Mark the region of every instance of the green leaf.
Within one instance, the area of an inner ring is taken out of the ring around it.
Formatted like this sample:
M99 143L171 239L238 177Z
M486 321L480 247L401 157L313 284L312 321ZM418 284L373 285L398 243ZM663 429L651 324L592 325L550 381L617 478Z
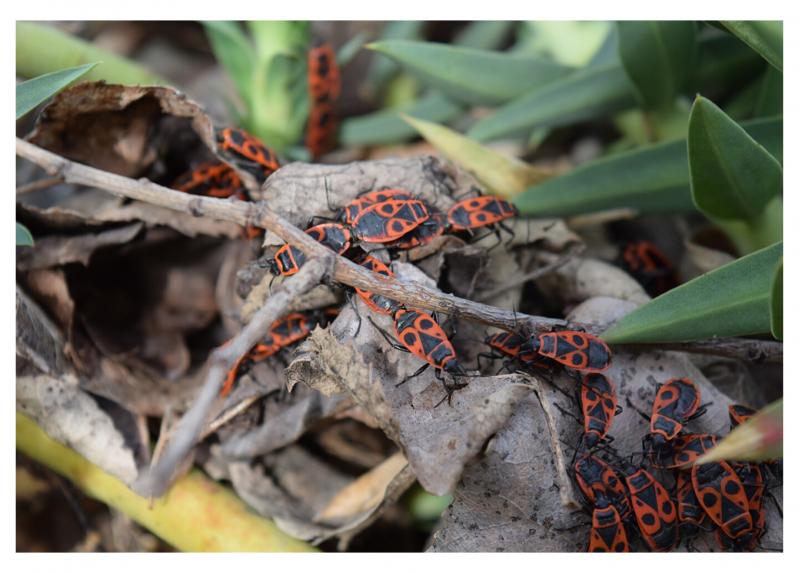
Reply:
M248 109L252 106L253 75L255 64L255 53L252 45L242 30L238 23L229 21L205 21L203 25L216 58L229 74L240 96Z
M290 21L276 20L258 21L250 20L246 22L255 44L257 57L262 62L266 62L272 59L274 55L281 54L287 56L303 56L310 43L310 21Z
M23 225L17 222L16 225L16 246L34 246L34 240L29 230Z
M556 21L541 20L535 21L520 22L518 32L519 39L513 50L520 52L536 54L549 57L562 64L580 67L587 65L596 55L613 30L611 23L600 21Z
M98 62L96 62L45 74L16 85L16 119L20 118L40 104L57 93L96 66Z
M480 141L486 141L506 136L524 134L538 127L559 126L603 116L636 106L632 87L619 63L601 66L585 68L554 81L523 96L500 108L493 114L477 123L469 130L468 135Z
M695 24L690 21L619 21L617 25L619 37L619 49L621 62L637 93L641 102L649 109L665 109L672 105L676 97L686 86L693 68L697 50Z
M364 45L368 35L364 32L360 32L349 40L338 50L336 58L337 63L340 68L348 64L358 53Z
M548 179L553 174L550 170L534 167L513 157L507 156L490 149L452 130L437 124L402 115L403 119L410 124L430 143L449 159L473 175L493 193L509 198L522 192L526 187Z
M773 337L779 340L783 340L782 331L783 307L783 297L782 293L783 281L783 258L781 257L773 277L770 303L771 311L771 330Z
M489 50L498 49L511 30L515 22L498 20L494 21L479 21L473 22L464 27L453 39L452 44L463 47L485 50Z
M560 216L622 208L629 208L644 213L677 212L695 212L691 194L686 140L680 140L641 147L635 150L600 159L580 166L570 172L530 188L522 195L516 198L515 203L523 214L538 216ZM771 118L748 121L741 125L748 133L777 157L782 156L782 118Z
M365 83L364 90L368 97L375 97L398 71L398 65L392 60L386 57L374 56ZM385 23L380 36L381 40L416 40L421 38L426 21L391 21Z
M751 418L735 428L712 449L695 461L695 465L722 460L761 462L783 458L783 399L781 398L760 410Z
M698 43L698 57L692 73L690 84L695 92L706 94L723 95L730 92L731 88L735 88L743 85L763 71L764 63L762 59L745 45L732 36L726 35L701 38Z
M537 57L502 53L427 42L397 41L376 42L366 46L392 58L403 68L429 86L439 89L452 98L463 103L492 105L505 102L536 88L547 84L569 72L570 68Z
M262 66L263 72L256 74L253 93L253 101L248 126L253 133L276 151L281 152L287 147L299 141L307 115L307 108L302 107L305 102L307 106L307 97L301 98L297 90L298 81L302 79L302 68L296 65L296 58L283 54L275 54Z
M712 219L736 219L751 220L757 218L772 199L780 194L782 189L782 169L780 163L761 145L757 142L740 126L709 100L698 96L693 106L689 121L688 154L693 199L698 209Z
M760 82L760 88L756 97L753 112L754 117L765 117L778 115L782 115L783 109L783 77L782 73L771 66L769 66Z
M782 255L783 242L781 242L741 258L694 279L662 295L633 311L601 336L611 344L627 343L682 342L714 338L769 333L770 329L770 299L775 268Z
M458 117L463 112L463 106L453 102L440 93L436 92L424 96L415 103L401 108L384 110L344 120L339 131L339 141L344 146L377 145L400 142L412 139L417 135L416 130L401 119L400 114L404 113L422 119L439 123L446 123Z
M721 21L722 25L764 58L768 62L782 72L783 38L783 23L779 21Z

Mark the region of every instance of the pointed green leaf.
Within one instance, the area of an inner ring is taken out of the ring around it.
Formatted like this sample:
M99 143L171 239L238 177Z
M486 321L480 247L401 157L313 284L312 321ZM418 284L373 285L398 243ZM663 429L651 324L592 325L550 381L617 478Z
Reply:
M723 26L758 53L774 67L782 72L783 38L783 23L779 21L721 21Z
M493 114L475 124L469 131L467 135L480 141L486 141L506 136L524 134L538 127L548 127L564 125L605 115L634 107L636 102L632 87L624 71L618 63L608 65L584 68L536 89L500 108Z
M242 100L249 109L252 104L253 77L255 62L255 55L253 47L238 23L229 21L205 21L203 25L216 58L230 76Z
M646 108L664 109L672 105L676 96L686 87L694 65L697 49L695 38L696 30L694 22L688 21L619 21L617 25L619 36L619 48L621 62L636 90L640 100Z
M513 157L507 156L490 149L450 129L437 124L402 115L403 119L411 125L430 143L452 161L473 175L493 193L509 198L521 193L526 187L550 178L552 171L534 167Z
M701 276L662 295L633 311L602 335L608 343L633 343L682 342L714 338L769 333L770 329L770 301L774 270L782 255L782 242L741 258Z
M523 214L539 216L562 216L613 209L628 208L644 213L675 212L691 212L695 210L691 195L686 140L639 147L635 150L604 158L582 165L570 172L530 188L522 195L516 198L515 203ZM749 121L742 124L747 132L777 157L782 156L782 119L776 118Z
M17 222L16 225L16 246L34 246L34 240L29 230L23 225Z
M782 293L783 289L783 257L779 262L772 280L771 300L770 304L771 308L771 331L774 337L779 340L783 340L782 331L783 307L783 297Z
M781 398L758 411L752 418L735 428L726 436L715 447L695 461L695 465L722 460L761 462L783 458L783 399Z
M42 75L16 85L16 119L20 118L40 104L57 93L96 66L98 62L95 62Z
M397 109L386 109L373 113L344 120L339 131L339 141L344 146L377 145L402 142L414 138L417 134L416 130L401 119L400 114L405 113L417 118L440 123L446 123L458 117L463 111L463 107L459 104L453 102L439 92L433 92L423 97L414 103Z
M692 195L697 208L712 219L738 219L748 221L756 218L763 212L765 205L782 192L782 169L780 163L761 145L757 142L740 126L709 100L698 96L693 106L689 122L688 153Z
M429 86L439 89L451 98L465 103L494 105L511 100L537 87L543 86L570 72L571 68L537 57L511 54L426 42L417 42L396 40L375 43L366 46L391 58L407 71Z

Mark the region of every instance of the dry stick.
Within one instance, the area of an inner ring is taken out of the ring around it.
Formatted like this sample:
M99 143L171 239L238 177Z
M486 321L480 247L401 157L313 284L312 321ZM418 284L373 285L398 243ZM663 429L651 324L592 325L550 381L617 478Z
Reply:
M63 176L66 182L82 184L103 189L116 194L199 216L209 216L245 225L252 225L270 230L286 242L294 245L308 256L328 256L332 252L262 204L194 196L166 188L144 179L138 181L73 162L17 138L16 154L38 164L52 174ZM599 332L600 326L571 323L562 320L521 314L449 295L423 285L373 273L340 256L335 256L332 278L340 283L374 292L412 307L437 311L509 330L522 329L533 332L555 328L582 327L591 332ZM716 355L747 360L756 355L770 362L782 362L782 342L739 339L722 339L681 345L680 351Z
M308 256L329 256L332 252L262 204L190 195L161 186L145 179L135 180L71 161L17 138L17 154L39 165L49 172L63 177L66 182L101 188L115 194L198 216L207 216L270 230L285 241L297 247ZM374 292L412 307L438 311L506 329L525 328L534 331L568 326L564 320L532 316L501 309L443 293L418 283L377 275L341 256L336 256L332 278L340 283ZM598 330L590 325L579 325L591 330Z
M208 371L205 383L190 408L183 417L157 463L133 485L133 489L142 495L159 497L166 492L176 470L197 442L208 419L209 414L218 397L225 377L230 368L264 336L270 325L282 315L290 302L296 297L306 292L321 282L329 272L333 262L333 253L329 251L324 258L320 257L309 259L298 273L280 285L239 334L227 344L214 350L207 361Z
M19 186L16 189L16 194L22 194L40 190L50 187L63 182L61 177L56 176L36 180Z
M771 362L776 363L782 362L782 343L766 340L731 338L723 338L711 340L688 342L672 342L658 343L658 349L664 350L716 355L746 360L753 363ZM624 344L626 348L637 350L645 350L652 349L653 344Z

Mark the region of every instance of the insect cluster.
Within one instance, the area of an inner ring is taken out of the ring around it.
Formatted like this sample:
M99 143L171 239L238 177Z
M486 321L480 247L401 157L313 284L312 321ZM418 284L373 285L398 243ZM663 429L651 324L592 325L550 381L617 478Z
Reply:
M386 189L362 193L338 211L333 221L314 225L306 230L307 234L336 253L347 257L377 274L390 277L394 275L388 264L360 247L381 245L380 249L392 254L426 244L444 233L471 233L479 229L489 228L499 235L500 229L513 232L502 223L517 214L516 208L505 200L492 196L479 196L462 199L454 204L446 213L438 212L407 190L399 189ZM378 330L395 349L414 354L424 362L413 378L429 367L435 368L438 378L443 371L454 376L467 376L466 371L457 359L455 349L436 317L419 309L409 308L388 298L363 289L353 289L355 293L373 313L391 316L393 320L393 334ZM288 276L297 273L306 260L304 254L293 245L285 244L262 263L276 276ZM444 383L448 393L464 385Z
M702 531L713 531L720 549L727 551L755 551L766 529L763 499L768 485L767 475L776 479L780 471L773 465L722 461L691 465L716 444L719 438L711 434L693 434L685 429L686 424L704 413L699 391L689 378L674 378L659 386L649 417L649 432L642 438L643 450L639 466L633 465L633 456L628 460L621 458L610 445L612 438L608 435L614 416L618 411L613 384L601 375L586 375L580 385L580 399L583 416L584 433L576 453L572 475L592 516L588 550L592 552L628 552L638 544L647 549L660 552L673 550L683 538L688 549L694 549L693 542ZM729 409L731 429L755 413L747 407L732 404ZM606 454L606 460L601 457L600 450Z
M754 551L766 529L763 502L768 479L776 470L765 465L724 461L688 467L717 443L717 435L688 433L684 425L703 414L699 392L690 379L672 379L659 387L649 419L650 431L644 438L641 463L635 466L612 450L610 431L614 418L620 411L614 382L603 373L611 366L612 353L599 337L579 330L534 333L499 332L484 339L491 351L479 354L477 358L504 359L504 369L550 369L562 366L578 378L577 393L583 431L571 472L592 517L588 548L591 552L625 552L639 545L653 551L670 551L684 538L689 549L699 532L714 530L719 548L735 551ZM392 278L390 264L375 255L382 250L390 255L427 244L443 234L472 234L486 228L501 238L500 231L514 234L503 222L518 215L516 207L499 197L479 195L459 200L442 213L406 189L380 189L363 193L338 210L332 220L310 226L305 232L322 245L377 274ZM434 315L357 287L349 293L359 297L372 313L393 317L393 334L377 328L393 348L416 355L423 364L408 380L431 366L447 391L447 398L464 383L448 383L442 372L455 379L469 377L446 331ZM267 146L241 129L228 127L216 132L218 152L227 162L205 163L177 180L172 187L185 192L213 197L252 200L232 164L262 182L281 166L276 155ZM330 149L335 128L333 107L339 94L339 74L332 49L322 44L309 52L309 92L311 107L306 144L314 157ZM287 314L272 324L267 335L236 363L227 375L221 394L229 394L239 377L253 365L301 342L317 326L325 327L338 313L337 307ZM653 296L670 289L679 282L670 261L650 242L629 243L622 251L620 262ZM297 274L306 259L301 249L287 243L261 262L277 277ZM753 413L742 406L730 407L731 426L737 425ZM244 235L251 238L261 235L260 229L247 228Z

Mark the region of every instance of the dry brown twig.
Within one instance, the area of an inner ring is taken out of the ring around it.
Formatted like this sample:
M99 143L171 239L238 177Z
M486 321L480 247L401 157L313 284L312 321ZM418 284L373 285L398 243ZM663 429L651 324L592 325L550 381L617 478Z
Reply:
M266 229L303 251L309 259L300 272L282 283L242 331L227 345L214 351L209 358L207 379L193 405L180 421L180 427L159 461L137 484L139 491L158 496L165 491L173 472L195 444L202 431L228 369L263 336L271 322L278 318L291 299L309 290L326 277L343 284L368 290L398 301L408 306L441 312L508 330L524 330L532 332L557 328L582 328L590 332L599 332L599 325L568 323L564 320L533 316L501 309L444 293L420 284L375 274L334 253L262 204L195 196L169 189L145 179L135 180L71 161L18 138L16 145L17 155L30 160L65 182L103 189L112 193L201 217L211 217ZM662 348L716 355L752 361L782 362L782 343L770 341L737 339L717 340L658 346Z
M292 299L306 292L318 284L329 274L333 258L332 252L325 257L316 257L309 260L296 275L292 276L273 291L272 295L244 328L227 344L214 350L210 355L206 365L208 369L205 382L190 408L182 418L163 454L155 465L134 484L134 489L142 495L159 497L165 493L175 471L197 442L208 420L209 413L217 400L224 380L229 369L264 336L271 324L281 316Z
M65 182L96 187L116 194L199 216L207 216L246 225L252 225L272 231L283 240L294 245L310 257L328 257L332 252L262 204L194 196L169 189L146 180L134 180L71 161L18 138L17 143L17 154L37 164L52 174L62 177ZM569 323L565 320L534 316L498 308L454 296L420 284L373 273L341 256L334 256L333 269L330 276L333 280L349 286L362 288L398 301L408 306L440 312L508 330L525 330L532 332L557 328L583 328L590 332L599 332L601 325ZM750 361L782 362L782 342L748 339L720 339L671 345L671 349L704 354L711 354Z

